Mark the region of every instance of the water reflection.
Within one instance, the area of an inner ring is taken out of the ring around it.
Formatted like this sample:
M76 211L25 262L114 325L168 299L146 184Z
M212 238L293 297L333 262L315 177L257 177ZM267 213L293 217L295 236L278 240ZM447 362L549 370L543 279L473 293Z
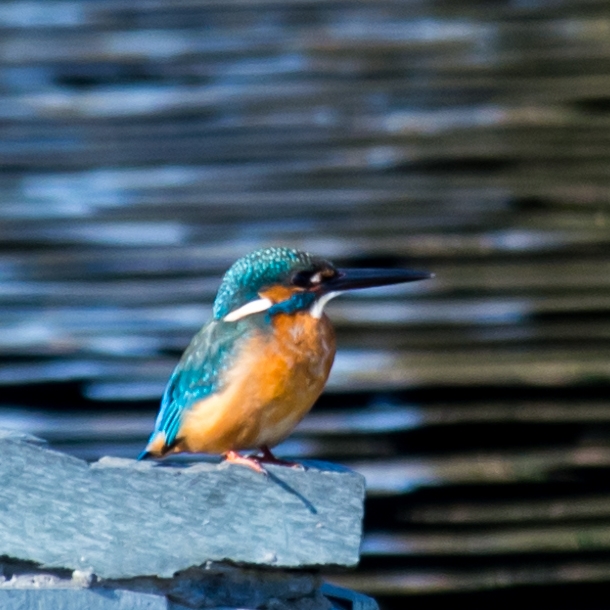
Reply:
M436 281L363 293L334 302L328 309L337 326L340 349L327 395L278 453L302 458L321 457L349 464L366 475L369 491L366 554L353 586L383 594L410 595L500 588L517 584L608 581L608 566L577 537L605 539L607 514L591 499L607 495L610 277L607 170L607 6L591 2L585 16L575 3L442 4L315 3L151 5L124 8L113 2L17 2L0 4L3 55L0 64L1 172L0 179L0 426L41 435L59 449L93 460L106 453L130 458L142 450L165 382L190 336L206 321L221 274L238 256L264 245L290 245L325 255L343 266L406 265L434 270ZM541 527L553 521L557 505L565 512L569 532L550 530L530 548L517 544L536 534L523 525L535 514ZM413 538L432 526L443 527L463 570L432 559L444 538ZM517 506L513 532L487 529L491 515ZM453 510L465 515L473 536L460 530L463 522L438 517ZM427 554L427 570L399 569ZM523 564L505 557L520 552Z

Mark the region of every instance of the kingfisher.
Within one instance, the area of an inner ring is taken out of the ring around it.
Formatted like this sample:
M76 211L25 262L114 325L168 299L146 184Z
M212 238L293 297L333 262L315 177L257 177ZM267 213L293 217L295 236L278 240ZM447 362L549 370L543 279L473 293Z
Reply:
M179 452L222 454L226 461L247 466L258 472L266 473L262 463L293 464L275 457L270 449L286 439L311 408L323 390L332 366L336 349L335 332L323 308L332 299L345 291L422 280L432 277L430 273L405 269L338 269L331 262L303 251L282 247L270 247L255 251L236 261L225 274L214 301L212 319L195 335L169 379L149 442L139 458L160 457ZM240 451L259 450L259 455L243 456Z

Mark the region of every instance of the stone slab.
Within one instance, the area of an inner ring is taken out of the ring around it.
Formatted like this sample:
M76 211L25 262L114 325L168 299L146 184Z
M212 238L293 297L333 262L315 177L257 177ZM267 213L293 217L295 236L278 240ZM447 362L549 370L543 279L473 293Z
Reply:
M5 610L175 610L190 610L204 606L186 606L170 601L165 596L122 590L109 590L97 588L76 590L66 589L39 590L29 589L0 590L0 609ZM353 592L353 595L333 596L329 599L322 597L306 600L295 600L285 603L278 602L264 607L280 610L380 610L375 602L365 596ZM230 606L204 607L208 610L256 610L259 606L243 606Z
M0 589L0 607L4 610L21 610L32 608L40 610L126 610L187 610L187 608L207 608L211 610L245 610L269 606L269 603L247 603L211 606L194 599L185 605L170 600L161 592L152 593L119 589L98 588L88 589L43 587L27 588ZM374 599L354 591L326 583L320 589L321 597L310 596L286 600L274 599L271 605L279 610L380 610Z
M33 562L43 567L85 571L107 579L125 579L143 575L171 578L176 572L208 562L221 562L290 568L336 565L353 566L358 562L364 494L364 478L347 469L324 463L307 462L307 471L278 466L269 467L269 478L239 465L200 463L187 466L107 458L91 465L76 458L48 449L41 440L0 430L0 555Z
M332 610L334 604L321 591L322 582L319 574L313 571L236 566L224 564L208 564L182 571L172 578L145 576L128 579L99 579L89 572L45 569L23 562L4 560L0 565L0 608L15 606L25 608L62 608L79 610L90 607L108 609L160 607L175 610L204 608L209 609L246 610L263 608L277 610Z
M120 590L83 589L79 590L63 589L46 590L28 589L15 589L11 590L0 590L0 609L5 610L24 610L28 609L47 610L173 610L165 597L136 592Z

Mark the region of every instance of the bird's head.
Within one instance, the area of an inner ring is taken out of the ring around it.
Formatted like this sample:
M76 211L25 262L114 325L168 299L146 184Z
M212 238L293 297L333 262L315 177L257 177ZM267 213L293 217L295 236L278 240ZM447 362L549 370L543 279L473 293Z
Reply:
M324 305L332 298L348 290L421 280L432 277L430 273L401 269L338 269L329 261L302 251L280 247L271 247L255 251L237 260L225 274L214 303L213 314L215 319L233 322L252 314L266 311L271 315L309 310L315 317L321 317Z

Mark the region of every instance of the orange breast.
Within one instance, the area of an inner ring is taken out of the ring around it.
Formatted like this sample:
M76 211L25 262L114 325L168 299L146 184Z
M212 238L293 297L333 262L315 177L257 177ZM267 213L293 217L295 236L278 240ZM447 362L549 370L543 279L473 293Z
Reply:
M329 320L324 314L319 320L305 312L294 314L281 314L273 317L273 332L261 332L255 335L243 349L236 364L228 374L223 391L194 404L185 415L178 435L180 439L175 451L222 453L230 450L253 449L266 445L272 447L285 439L311 408L323 389L331 369L335 353L335 335Z

